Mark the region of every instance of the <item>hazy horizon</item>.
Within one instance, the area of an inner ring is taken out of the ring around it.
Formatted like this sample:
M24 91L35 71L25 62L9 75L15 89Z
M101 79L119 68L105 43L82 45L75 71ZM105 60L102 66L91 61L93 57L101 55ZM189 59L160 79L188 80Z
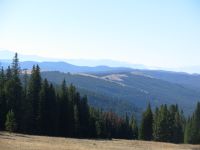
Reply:
M146 66L150 66L164 68L177 68L191 66L200 66L199 55L200 57L200 9L199 11L200 2L196 0L158 1L153 0L151 1L144 0L140 1L133 1L129 0L123 1L104 1L83 1L79 0L71 1L46 1L32 0L28 1L18 0L8 1L2 0L0 3L0 48L3 50L9 50L27 55L37 55L42 57L60 59L70 59L115 60L132 64L141 64Z
M112 59L91 59L87 58L77 59L57 58L49 57L45 57L38 55L28 55L14 51L0 49L0 64L2 60L2 62L6 62L10 63L15 53L18 53L18 55L20 62L25 62L29 61L38 62L65 62L73 65L80 66L96 67L99 66L116 67L120 67L138 69L157 70L169 71L178 72L183 72L193 74L198 73L196 74L200 74L200 66L183 66L171 68L160 67L156 66L150 66L143 64L134 64L129 62L116 60Z

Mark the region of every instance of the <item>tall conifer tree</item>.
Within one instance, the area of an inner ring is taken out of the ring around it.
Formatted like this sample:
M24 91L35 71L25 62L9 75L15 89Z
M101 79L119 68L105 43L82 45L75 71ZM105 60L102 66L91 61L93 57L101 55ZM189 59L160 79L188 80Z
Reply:
M16 121L18 125L18 130L20 130L21 116L21 110L22 92L22 87L20 79L20 70L18 57L17 53L16 53L13 59L12 65L11 69L10 67L8 67L7 72L7 81L5 87L5 94L8 106L8 110L13 110L13 111L15 115Z
M5 86L5 74L3 68L0 70L0 130L3 130L5 128L4 125L6 119L7 107L6 101L4 88Z
M135 117L132 115L130 122L131 132L131 138L136 139L138 139L138 127Z
M28 132L33 133L37 133L37 132L39 128L38 120L39 114L39 96L41 88L41 80L40 69L38 65L36 66L37 67L33 66L30 77L27 89L27 120L27 124Z
M140 128L139 137L141 140L152 140L152 136L153 128L152 129L153 121L153 116L150 104L148 104L146 111L143 113L142 118L141 124Z

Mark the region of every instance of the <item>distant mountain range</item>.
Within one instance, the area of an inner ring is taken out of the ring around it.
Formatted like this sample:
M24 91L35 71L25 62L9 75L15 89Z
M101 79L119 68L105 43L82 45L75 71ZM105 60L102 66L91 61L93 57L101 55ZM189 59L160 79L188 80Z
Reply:
M121 67L117 67L99 66L94 67L82 66L77 66L64 62L43 62L27 61L23 61L25 62L20 62L20 65L21 69L26 69L31 70L33 66L38 64L40 67L42 72L43 71L58 71L66 73L70 72L73 73L84 73L99 72L116 71L122 71L133 70L130 68ZM0 66L4 66L2 67L7 68L10 64L12 62L3 60L0 62Z
M88 66L92 67L99 66L119 67L124 67L135 68L142 69L146 69L148 68L144 65L138 64L133 64L125 62L112 60L106 59L94 60L96 59L64 59L48 58L35 55L25 55L18 53L21 62L27 61L38 62L63 62L72 64L78 66ZM15 53L15 52L10 51L6 50L0 50L0 61L6 62L10 61L13 57Z
M95 60L95 59L64 59L51 58L43 57L35 55L28 55L20 54L19 52L18 56L19 54L20 61L25 62L23 61L42 62L63 62L71 64L77 66L86 66L90 67L103 66L114 67L118 67L122 68L123 67L127 68L142 69L160 70L164 70L180 72L195 73L200 73L200 66L196 65L197 66L187 66L176 68L167 68L151 66L147 66L142 64L133 64L126 62L119 61L106 59ZM14 55L15 52L7 50L1 49L0 50L0 63L7 62L9 62Z

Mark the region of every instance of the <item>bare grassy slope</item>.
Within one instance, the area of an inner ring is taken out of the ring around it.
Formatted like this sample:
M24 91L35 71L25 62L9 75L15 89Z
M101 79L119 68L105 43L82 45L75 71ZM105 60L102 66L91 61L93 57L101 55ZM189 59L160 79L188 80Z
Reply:
M0 132L0 150L200 150L200 146L186 145L180 145L164 143L153 142L149 142L130 140L116 140L118 139L110 140L89 140L83 139L61 138L48 137L40 136L34 136L19 134L11 134L3 132Z

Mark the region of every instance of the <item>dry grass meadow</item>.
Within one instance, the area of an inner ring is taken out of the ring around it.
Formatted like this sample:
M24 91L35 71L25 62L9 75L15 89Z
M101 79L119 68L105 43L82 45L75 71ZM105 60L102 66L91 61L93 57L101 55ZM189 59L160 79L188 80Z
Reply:
M0 150L200 150L200 145L195 145L197 146L191 145L179 145L166 143L152 142L148 142L133 140L120 140L116 139L110 140L92 140L84 139L62 138L49 137L41 136L33 136L21 134L10 134L6 132L0 132Z

